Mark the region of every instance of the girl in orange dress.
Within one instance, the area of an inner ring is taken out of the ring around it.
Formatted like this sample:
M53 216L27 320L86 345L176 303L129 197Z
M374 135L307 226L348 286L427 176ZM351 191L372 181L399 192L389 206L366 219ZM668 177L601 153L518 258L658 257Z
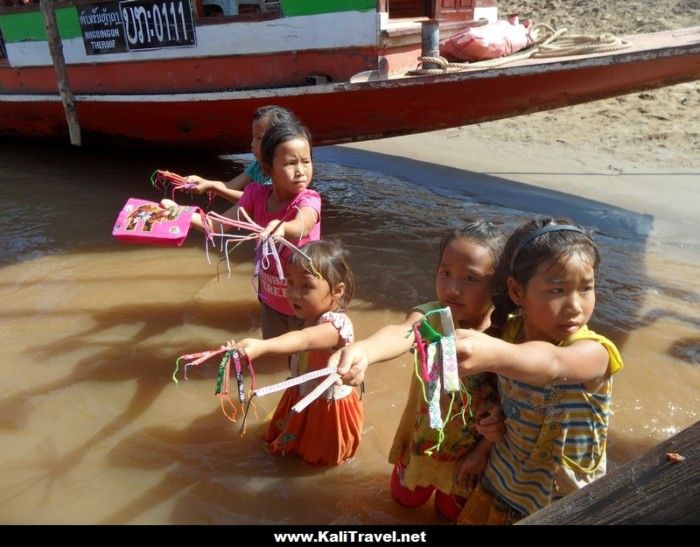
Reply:
M326 368L329 357L335 350L353 342L353 325L345 313L354 292L355 280L347 259L348 253L335 242L315 241L301 247L302 253L293 253L287 274L287 297L296 315L304 321L303 328L269 339L246 339L228 342L232 348L244 353L252 360L264 354L292 354L290 378ZM351 459L359 446L364 416L357 390L350 386L332 385L320 393L307 397L328 375L286 388L264 438L273 453L296 454L309 464L336 465ZM292 408L303 400L304 408L299 411Z

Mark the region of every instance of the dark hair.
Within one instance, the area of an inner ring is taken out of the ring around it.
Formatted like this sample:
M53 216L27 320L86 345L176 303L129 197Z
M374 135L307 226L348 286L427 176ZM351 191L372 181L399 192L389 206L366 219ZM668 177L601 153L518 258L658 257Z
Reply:
M494 265L498 264L502 251L505 238L503 233L494 225L489 222L480 220L465 224L458 228L452 230L441 239L439 250L439 262L441 261L445 249L450 242L457 239L468 239L484 247L488 250Z
M542 264L553 264L562 257L578 254L589 259L595 273L597 273L600 261L599 251L589 232L573 224L567 219L542 218L532 220L521 225L511 234L506 243L494 277L494 288L493 301L495 308L492 314L492 323L502 329L509 314L517 308L508 293L507 280L511 275L520 285L526 286ZM561 226L566 228L546 232L529 239L534 232L546 226Z
M345 290L338 304L338 311L346 311L354 295L356 283L354 274L349 263L349 252L342 247L340 242L336 240L318 240L304 244L300 249L303 253L293 252L288 265L299 267L313 275L319 275L327 282L332 290L340 283L345 283Z
M261 162L264 168L271 168L277 147L284 142L296 139L305 139L309 145L311 151L311 137L307 128L297 123L282 123L278 124L271 124L265 133L260 145L261 151Z
M267 105L261 107L256 110L253 117L253 121L257 121L265 118L269 118L269 125L290 124L294 124L301 125L300 121L293 112L283 107L276 105Z

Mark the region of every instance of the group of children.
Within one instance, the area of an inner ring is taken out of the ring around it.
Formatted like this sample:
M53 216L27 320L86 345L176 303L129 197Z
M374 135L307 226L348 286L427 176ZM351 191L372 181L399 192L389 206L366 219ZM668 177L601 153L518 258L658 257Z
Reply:
M269 353L290 355L290 378L316 371L335 370L338 379L334 385L320 384L323 376L288 388L282 396L265 436L271 451L297 455L310 464L337 465L353 458L360 443L364 417L358 391L369 365L414 352L416 365L404 411L399 422L388 460L394 465L390 484L392 496L402 506L417 507L434 495L436 508L454 522L482 524L514 522L604 474L612 375L623 366L614 344L586 327L595 306L595 279L600 258L590 233L564 219L539 219L523 224L507 238L489 222L475 221L447 234L440 243L436 280L436 300L411 308L402 324L385 326L364 340L354 342L353 327L347 312L356 285L346 252L337 241L320 240L321 198L311 187L313 171L310 135L293 114L277 105L258 109L252 123L254 161L242 174L227 183L189 176L198 194L211 191L238 204L224 214L233 218L241 207L264 229L264 237L282 237L295 246L280 248L281 271L268 262L256 265L263 339L232 340L226 345L252 360ZM453 362L456 382L444 372L443 385L452 384L452 392L440 389L441 373L430 375L420 369L426 353L433 359ZM425 332L443 332L446 307L453 323L439 350L424 340ZM314 400L299 413L291 408L310 397ZM207 219L195 216L192 224L200 228Z

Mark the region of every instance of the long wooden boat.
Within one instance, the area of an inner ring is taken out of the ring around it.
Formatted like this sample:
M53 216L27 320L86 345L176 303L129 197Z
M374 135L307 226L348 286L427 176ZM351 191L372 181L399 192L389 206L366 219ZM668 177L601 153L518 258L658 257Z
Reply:
M700 27L628 37L630 47L614 52L541 59L529 58L495 67L426 75L407 75L421 55L421 22L438 20L441 39L483 19L497 19L495 0L279 0L66 0L54 5L69 87L72 92L84 144L199 149L222 152L249 151L250 120L255 108L272 103L290 107L311 130L315 144L328 144L448 128L564 106L700 78ZM33 0L0 0L0 136L68 141L67 121L39 4L12 4ZM208 16L214 3L220 6L223 16Z

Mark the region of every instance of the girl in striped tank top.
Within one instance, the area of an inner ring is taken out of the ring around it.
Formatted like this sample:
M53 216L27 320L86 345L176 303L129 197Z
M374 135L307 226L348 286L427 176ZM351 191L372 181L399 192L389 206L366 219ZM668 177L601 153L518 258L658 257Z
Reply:
M623 368L620 354L612 342L588 329L587 324L595 307L595 279L600 259L597 247L588 232L566 220L544 219L523 224L508 239L495 275L493 323L500 329L501 340L473 330L456 331L460 373L470 375L486 371L497 373L502 407L506 418L506 437L493 445L482 481L468 498L458 520L462 524L503 524L513 522L548 505L554 500L599 478L606 471L606 443L613 374Z

